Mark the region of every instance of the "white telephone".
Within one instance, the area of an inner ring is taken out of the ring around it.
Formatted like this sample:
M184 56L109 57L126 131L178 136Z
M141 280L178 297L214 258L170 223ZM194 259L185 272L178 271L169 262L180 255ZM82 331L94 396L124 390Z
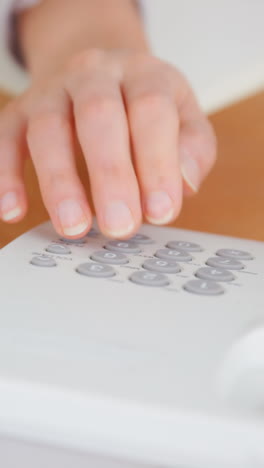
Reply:
M86 460L86 466L76 462L72 466L114 467L124 467L253 468L264 467L264 243L170 228L160 228L144 225L136 236L128 241L109 241L102 236L95 225L88 235L77 241L61 240L48 222L25 234L0 251L1 289L0 330L0 435L11 444L19 440L49 446L52 453L64 449Z

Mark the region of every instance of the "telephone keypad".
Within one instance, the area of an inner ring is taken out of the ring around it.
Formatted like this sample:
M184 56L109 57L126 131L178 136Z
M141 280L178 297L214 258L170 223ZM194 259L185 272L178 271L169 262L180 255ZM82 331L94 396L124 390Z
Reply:
M107 278L115 276L115 271L112 267L108 265L104 265L97 263L88 262L79 265L76 270L79 274L86 276L92 277L103 278Z
M112 252L104 250L94 252L91 256L91 259L97 262L101 262L103 263L116 265L120 265L128 263L128 261L127 257L123 254L119 252Z
M128 240L106 240L97 229L92 228L84 238L75 240L61 238L51 243L44 249L47 253L36 255L30 260L31 264L37 267L53 267L59 265L61 259L67 259L74 263L73 270L84 276L96 278L111 278L116 276L117 281L124 282L125 278L136 285L154 287L167 288L174 292L182 290L189 293L205 296L217 296L226 292L226 287L222 287L224 282L226 286L235 280L240 271L247 267L243 262L254 258L250 252L234 249L221 248L209 253L216 256L207 258L201 261L200 254L205 251L205 246L186 240L171 240L157 245L154 239L144 234L138 233ZM75 262L75 252L78 253L78 263ZM83 258L83 262L80 261L80 253Z
M167 274L179 273L181 270L180 266L175 262L160 259L156 259L152 258L154 259L149 259L144 262L142 266L144 267L142 268L152 271Z
M221 257L211 257L207 260L206 264L209 266L216 268L220 267L225 269L238 270L242 270L244 267L243 263L242 263L238 260L229 258Z
M55 244L50 244L46 249L47 252L54 254L62 255L66 255L71 254L71 250L67 245L57 244L53 243Z
M192 260L192 258L190 254L184 251L173 249L163 248L165 249L160 249L156 252L155 256L161 259L172 261L171 260L179 261L188 262Z
M217 281L224 282L229 282L234 280L235 278L234 274L230 271L226 269L220 268L207 267L203 267L199 269L198 269L194 276L196 276L200 279Z

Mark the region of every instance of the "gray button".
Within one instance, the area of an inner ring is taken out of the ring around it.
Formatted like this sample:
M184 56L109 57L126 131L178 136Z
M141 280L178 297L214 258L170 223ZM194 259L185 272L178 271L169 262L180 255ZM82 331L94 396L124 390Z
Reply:
M127 257L123 254L119 252L113 252L104 250L100 250L100 251L95 252L91 255L91 259L95 261L100 263L113 264L120 265L128 263L128 261Z
M177 263L164 260L160 259L158 259L152 258L154 259L149 259L144 262L143 267L145 269L152 271L163 273L178 273L182 270L181 269Z
M191 261L192 259L191 255L185 251L172 249L164 248L165 249L161 249L156 252L155 256L162 259L170 261L174 260L177 261Z
M166 286L170 283L169 282L168 278L164 275L160 273L150 272L141 271L137 271L130 276L130 280L135 283L140 285L158 287L162 287Z
M191 280L184 285L184 289L189 292L196 294L203 295L219 295L223 293L224 293L224 288L219 284L213 281L203 280Z
M252 260L253 258L253 256L248 252L235 249L219 249L216 253L216 255L227 258L235 259L240 260Z
M153 240L149 237L145 235L139 233L137 234L128 240L131 242L135 242L139 244L152 244L153 242Z
M184 250L188 252L199 252L203 250L201 246L195 243L183 241L170 241L169 243L168 241L167 247L171 249L175 249Z
M50 253L63 255L67 254L71 254L71 251L69 247L65 245L57 244L50 244L46 249L46 251Z
M206 280L221 281L227 282L232 281L236 278L235 277L232 272L226 269L220 268L207 267L203 267L198 270L195 274L198 278Z
M76 270L79 274L81 274L85 276L101 278L107 278L115 276L115 272L113 268L112 267L108 265L104 265L96 263L88 262L90 263L84 263L79 265Z
M86 243L86 239L84 238L74 239L60 238L60 241L66 243L70 244L74 244L78 245Z
M95 228L91 228L90 230L86 235L86 237L94 237L98 235L99 234L97 230Z
M134 242L128 241L121 241L116 240L108 242L105 246L105 249L112 251L118 252L127 253L137 254L141 252L141 250L138 245L137 246Z
M244 268L244 266L240 261L233 259L229 259L222 257L210 257L206 262L207 265L215 268L219 268L218 267L227 269L236 270L240 270Z
M44 256L37 256L33 257L30 263L33 265L41 267L53 267L57 265L56 261L52 258L42 255Z

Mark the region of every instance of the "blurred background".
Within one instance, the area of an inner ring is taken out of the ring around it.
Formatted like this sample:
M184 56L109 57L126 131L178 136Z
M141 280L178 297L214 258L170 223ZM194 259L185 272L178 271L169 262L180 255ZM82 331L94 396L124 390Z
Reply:
M189 79L193 86L204 109L209 112L213 111L256 91L264 88L264 0L143 0L145 21L154 52L159 56L173 63L181 69ZM27 84L27 77L10 59L0 46L0 86L19 93Z
M158 55L172 62L183 70L191 82L204 108L209 112L222 107L233 101L264 88L264 0L145 0L147 26L154 49Z

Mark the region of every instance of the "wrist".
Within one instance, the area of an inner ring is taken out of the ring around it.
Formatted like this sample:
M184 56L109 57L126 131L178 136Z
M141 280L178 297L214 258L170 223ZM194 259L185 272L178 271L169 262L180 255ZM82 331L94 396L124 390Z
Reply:
M60 0L45 0L37 6L21 14L18 20L18 30L21 41L21 46L26 65L33 78L38 78L57 71L73 56L86 49L95 48L108 50L123 49L145 52L149 50L148 45L139 11L136 7L136 3L132 0L88 0L63 0L63 8Z

